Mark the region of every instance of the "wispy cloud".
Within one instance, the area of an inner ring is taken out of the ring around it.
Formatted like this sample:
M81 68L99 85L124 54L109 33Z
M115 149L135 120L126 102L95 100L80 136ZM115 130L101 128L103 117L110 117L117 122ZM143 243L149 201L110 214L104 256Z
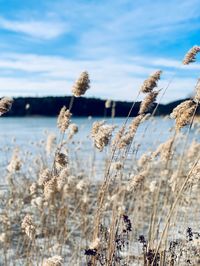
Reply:
M21 20L10 20L0 17L0 28L3 29L18 33L21 33L28 36L33 38L37 38L43 40L50 40L58 37L65 33L69 30L69 28L66 23L64 23L53 21L43 20L45 21L39 20L31 20L25 21Z
M79 23L75 28L79 35L78 49L83 56L90 56L94 58L98 57L111 55L121 57L132 54L139 54L143 53L148 54L157 53L161 52L167 54L177 51L177 55L181 54L177 48L181 46L185 43L189 44L188 36L200 29L199 17L200 7L197 0L180 0L158 1L118 1L113 2L108 1L94 5L89 2L79 2L80 6L72 6L79 15ZM67 8L63 8L61 12L68 15ZM73 23L73 17L70 22ZM173 47L174 51L170 51ZM94 12L89 12L91 10Z
M183 69L178 61L161 58L156 59L143 57L133 57L128 60L117 60L112 58L108 58L94 61L88 60L74 60L56 56L42 56L34 54L15 54L11 53L0 56L0 83L2 88L1 95L7 94L20 96L18 95L71 95L71 88L74 81L83 70L88 70L91 78L91 90L88 91L87 96L125 100L130 99L134 100L144 79L154 71L158 69L165 69L162 80L159 85L160 89L166 87L169 81L173 76L173 82L170 87L169 92L162 101L166 102L172 100L185 97L194 90L195 78L194 74L199 72L200 64L195 64L192 69Z

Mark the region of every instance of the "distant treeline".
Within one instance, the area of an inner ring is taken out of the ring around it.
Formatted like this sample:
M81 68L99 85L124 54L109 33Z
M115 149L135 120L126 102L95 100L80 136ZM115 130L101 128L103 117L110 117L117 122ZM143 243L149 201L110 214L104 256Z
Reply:
M64 105L69 108L72 97L20 97L15 99L12 108L5 116L57 116L60 110ZM74 98L74 99L71 111L74 116L97 116L101 117L103 116L110 117L113 109L116 117L126 117L132 105L132 102L115 101L115 107L112 108L112 103L110 108L105 108L105 100L98 99L94 98L87 98L82 97L78 98ZM184 100L180 100L166 104L159 104L156 111L155 115L166 115L170 114L175 107ZM136 116L139 110L140 102L136 102L131 112L131 116ZM153 111L156 105L155 103L149 112Z

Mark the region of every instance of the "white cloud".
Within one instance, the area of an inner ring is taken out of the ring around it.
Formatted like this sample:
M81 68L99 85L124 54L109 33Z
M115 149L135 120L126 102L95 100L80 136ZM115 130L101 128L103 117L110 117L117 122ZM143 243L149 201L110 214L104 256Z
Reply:
M170 79L173 77L173 81L161 102L166 102L181 98L187 97L192 92L195 85L195 68L198 72L200 64L195 64L192 69L183 69L178 61L163 58L153 59L155 58L138 57L127 60L108 58L94 61L90 60L71 60L63 57L53 56L43 56L32 54L5 54L0 57L0 73L1 95L25 96L46 95L70 95L73 82L83 70L88 70L91 78L91 88L87 93L88 97L112 98L118 100L134 100L142 83L146 77L154 71L160 68L165 70L159 84L159 88L165 88ZM178 67L180 75L175 73Z
M0 17L0 28L15 32L24 34L33 38L37 38L43 40L48 40L56 38L65 33L69 30L69 28L66 23L56 22L58 21L44 20L45 21L39 20L28 20L24 21L16 20L10 20Z

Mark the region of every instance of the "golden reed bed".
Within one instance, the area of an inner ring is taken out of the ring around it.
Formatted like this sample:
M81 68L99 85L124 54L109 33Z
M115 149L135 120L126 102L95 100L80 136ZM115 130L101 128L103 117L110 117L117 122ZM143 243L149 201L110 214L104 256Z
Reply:
M190 141L191 129L194 136L199 134L198 121L195 120L195 114L199 106L200 96L200 81L196 86L196 92L193 98L182 103L173 110L171 117L176 120L172 136L154 150L147 150L139 159L135 156L142 143L135 150L134 138L141 123L149 119L143 133L143 142L148 135L148 123L154 123L152 117L156 111L157 105L152 115L147 114L158 95L164 96L168 88L156 89L163 73L159 70L146 79L138 92L145 95L138 114L135 118L130 118L131 109L121 128L116 129L115 125L108 124L104 121L98 121L93 124L90 135L95 149L99 152L107 152L107 158L102 169L100 182L95 179L95 167L87 168L79 159L69 160L73 142L77 154L81 146L72 139L78 131L78 126L71 122L71 109L76 97L82 96L90 87L89 73L83 72L72 88L73 95L69 108L64 106L61 110L57 120L57 126L60 132L59 136L49 134L44 145L44 152L38 155L34 160L27 154L21 159L19 150L14 150L13 155L7 166L4 178L7 189L0 197L0 265L41 265L45 266L76 265L179 265L200 265L200 226L199 222L200 212L199 204L200 196L200 144L196 140ZM194 46L185 56L182 64L187 65L195 61L197 54L200 50L200 46ZM13 100L5 97L0 100L0 115L10 110ZM113 108L113 117L115 105L106 100L105 108ZM89 154L85 154L84 161L89 160ZM187 129L182 132L183 126Z

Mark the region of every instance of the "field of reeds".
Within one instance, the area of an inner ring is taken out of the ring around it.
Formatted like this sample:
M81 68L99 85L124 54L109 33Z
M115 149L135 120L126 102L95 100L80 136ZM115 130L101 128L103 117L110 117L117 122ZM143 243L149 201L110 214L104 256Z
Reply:
M22 159L20 149L15 149L6 167L5 176L1 176L0 211L0 265L41 265L46 266L75 265L150 265L200 265L200 159L199 124L198 119L195 115L199 107L200 95L200 81L196 85L196 92L193 98L182 103L173 110L171 117L174 121L174 128L170 128L170 138L153 150L147 150L138 158L139 151L143 143L134 145L138 129L145 120L146 125L143 131L143 140L148 136L149 124L153 122L153 116L156 110L155 103L158 95L165 96L168 87L159 90L159 81L162 77L162 71L158 70L146 79L139 90L139 94L144 95L138 115L132 119L128 114L120 128L112 124L102 121L95 121L89 133L94 148L97 152L106 154L106 158L103 163L99 178L95 178L95 158L94 163L89 169L85 163L89 159L89 155L86 151L82 160L69 154L79 151L79 141L75 141L74 137L80 128L73 122L71 110L74 101L85 93L90 87L89 73L83 72L72 88L73 95L70 105L62 108L57 120L57 126L60 132L57 136L50 134L44 143L39 144L44 146L44 151L33 158L25 152ZM186 66L195 61L196 55L200 50L199 46L194 46L186 55L182 63ZM0 114L2 115L12 108L12 99L4 97L0 101ZM104 108L112 108L112 116L114 117L115 106L112 102L107 101ZM147 114L153 105L154 109L152 115Z

